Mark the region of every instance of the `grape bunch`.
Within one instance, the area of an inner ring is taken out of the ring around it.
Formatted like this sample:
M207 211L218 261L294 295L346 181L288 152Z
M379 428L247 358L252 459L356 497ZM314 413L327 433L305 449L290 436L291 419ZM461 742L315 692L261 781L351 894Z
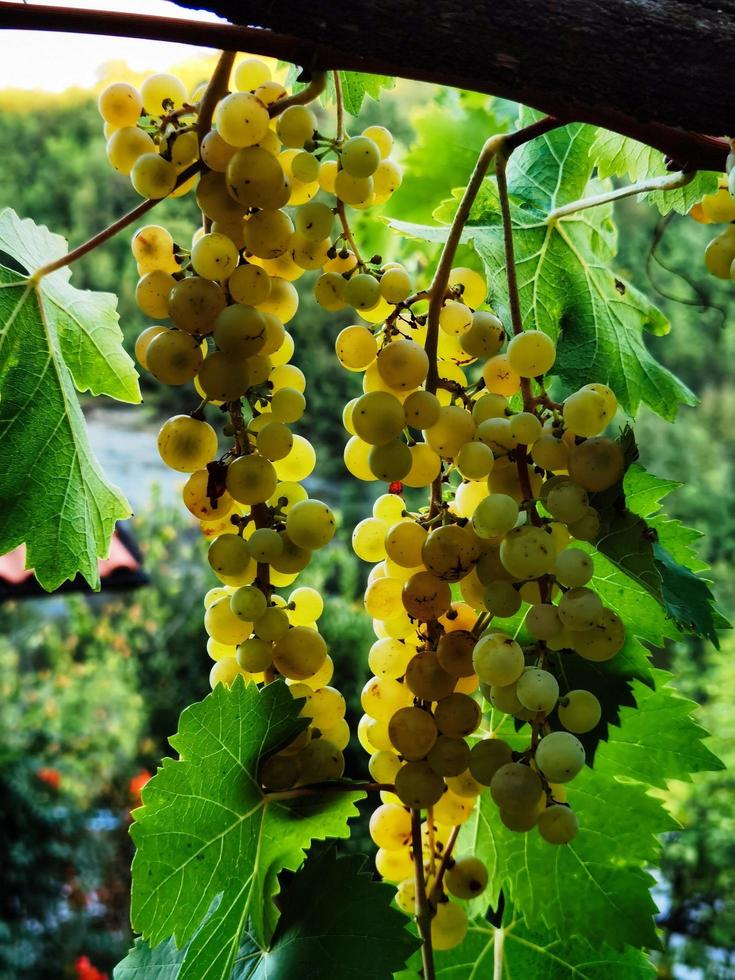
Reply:
M436 347L436 370L432 384L426 316L416 312L426 295L411 294L410 276L396 266L384 270L381 287L394 301L385 322L374 329L357 323L344 329L336 339L336 354L343 368L363 373L363 394L346 405L345 465L357 479L390 482L392 491L377 498L371 515L354 528L353 547L360 559L373 563L364 597L377 639L367 655L372 674L363 691L359 735L374 781L386 785L370 833L378 846L376 869L384 878L397 883L399 905L413 913L415 859L409 811L424 811L421 863L435 904L432 937L438 949L456 945L466 930L465 911L448 897L469 898L487 883L487 873L471 855L456 864L445 856L450 833L471 817L477 798L488 789L499 809L499 818L512 831L529 832L534 828L550 844L564 844L576 836L577 817L566 801L566 786L584 767L585 751L577 736L592 731L601 720L601 704L590 690L569 690L563 664L572 651L587 661L607 661L617 654L625 641L624 626L590 586L595 564L582 542L593 542L601 529L590 495L613 486L625 471L623 453L618 442L603 435L618 409L614 393L603 384L587 384L560 403L551 401L543 377L554 369L555 343L542 331L526 330L511 338L493 311L479 308L487 296L484 280L474 270L456 267L442 302ZM495 713L529 723L530 745L521 751L492 733L484 722L477 690ZM406 498L422 489L430 491L429 503L410 508ZM382 287L400 276L401 292ZM514 636L501 622L515 620Z
M105 123L108 159L143 197L157 199L194 190L204 218L189 246L175 242L167 229L153 223L137 230L131 248L138 266L137 305L157 322L140 333L134 349L139 363L161 382L177 386L193 383L198 403L190 414L171 417L159 432L158 449L165 464L187 476L182 498L209 542L208 562L221 585L206 593L204 617L212 687L241 676L260 684L284 677L294 698L302 699L308 726L286 749L263 762L260 775L264 788L275 791L341 777L344 767L342 752L349 740L344 697L330 685L334 667L317 624L324 607L320 594L309 587L296 587L286 599L274 591L292 586L314 551L328 545L337 529L334 514L324 502L310 498L303 484L315 467L315 450L304 436L292 431L306 410L304 374L291 362L295 343L285 327L298 310L298 295L292 282L308 270L321 270L317 293L336 276L341 291L356 287L355 305L364 305L365 287L354 254L345 248L347 230L334 234L335 214L346 202L361 208L385 201L400 182L400 168L388 157L393 141L387 130L373 126L357 137L321 137L313 111L288 95L263 61L248 58L235 67L233 92L224 93L213 109L214 127L198 126L206 89L188 95L181 82L171 75L153 75L138 90L124 82L110 85L100 94L99 109ZM220 418L225 447L205 414L207 408Z

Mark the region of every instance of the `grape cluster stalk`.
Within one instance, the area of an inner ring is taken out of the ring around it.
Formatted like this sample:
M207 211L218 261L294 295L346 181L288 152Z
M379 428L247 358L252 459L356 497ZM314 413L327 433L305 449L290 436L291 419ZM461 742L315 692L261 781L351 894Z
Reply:
M179 243L160 225L141 226L131 243L140 276L135 299L154 322L138 337L135 353L140 365L165 384L194 386L199 402L189 415L176 415L163 425L157 441L163 462L187 476L182 498L209 542L208 562L221 584L204 596L211 687L243 677L260 685L283 677L309 725L290 745L260 763L263 790L284 794L342 779L349 732L341 693L330 685L334 667L318 627L324 601L315 589L293 586L315 550L328 546L336 530L333 511L303 488L317 461L309 441L293 429L304 418L306 378L291 362L295 344L286 326L298 310L295 280L313 270L315 299L328 312L351 307L356 319L335 338L336 356L343 369L362 375L363 394L344 406L345 466L356 479L386 485L351 537L356 556L373 565L363 599L377 636L366 657L372 674L363 690L358 733L380 801L369 822L378 874L396 885L396 904L417 920L424 942L424 976L433 977L432 949L448 950L461 942L469 926L465 903L485 890L489 871L474 854L458 852L461 827L471 818L481 795L489 792L505 827L563 846L579 831L566 788L586 763L580 738L600 724L602 706L591 691L568 688L563 664L571 652L592 663L612 659L625 643L624 625L594 592L591 548L601 526L592 496L617 484L625 468L620 444L606 433L618 409L614 393L603 384L589 383L558 403L546 387L557 356L551 337L521 322L504 165L514 148L559 124L551 118L487 142L458 209L432 281L418 284L406 266L360 255L348 212L384 203L402 182L390 132L378 125L350 137L345 130L338 75L336 134L325 136L310 105L327 81L319 72L305 90L290 95L263 61L223 55L209 85L191 93L172 75L153 75L138 89L115 82L100 95L109 162L148 200L194 193L204 220L190 243ZM454 259L474 198L494 163L504 224L510 322L505 324L488 304L485 277ZM504 739L514 720L528 725Z

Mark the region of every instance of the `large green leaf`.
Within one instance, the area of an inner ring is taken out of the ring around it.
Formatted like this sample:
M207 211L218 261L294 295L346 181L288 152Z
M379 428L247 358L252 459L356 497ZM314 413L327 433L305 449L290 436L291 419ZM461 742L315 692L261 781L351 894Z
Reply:
M654 692L634 681L637 709L622 708L622 728L610 728L609 741L599 745L593 770L586 767L568 787L568 800L580 819L580 833L568 846L547 845L534 830L526 835L514 833L503 827L489 793L483 793L473 818L464 825L460 837L460 851L473 851L487 863L492 878L485 902L496 905L501 889L508 894L516 908L535 929L540 923L566 940L579 936L596 946L603 943L620 950L625 945L654 946L658 943L652 917L655 907L648 891L654 881L644 868L657 860L660 834L677 826L659 799L646 792L650 784L665 785L667 780L687 778L688 773L718 768L720 763L702 744L703 731L690 716L693 705L676 694L667 684L669 675L656 670Z
M529 929L523 919L506 907L501 928L496 928L480 917L471 922L466 939L456 949L435 954L437 980L477 980L492 976L496 980L647 980L655 976L655 969L644 952L629 947L617 952L606 945L594 946L576 937L562 941L552 933L539 928ZM414 957L413 970L399 974L398 980L416 980L420 977L418 957Z
M669 173L664 155L659 151L627 137L599 128L590 149L590 158L597 168L600 178L627 176L636 183L647 178L663 176ZM697 173L691 182L680 188L665 192L661 191L649 192L643 196L664 215L673 210L681 214L686 213L707 194L713 193L717 188L719 174L708 171Z
M666 419L675 417L679 403L695 404L693 393L654 359L644 343L644 333L665 334L670 327L664 316L638 290L610 271L618 247L611 204L575 212L551 223L547 219L552 211L604 188L592 179L589 152L596 130L578 123L558 129L522 146L511 157L507 172L519 292L525 327L542 329L558 341L555 371L568 391L594 379L611 385L624 409L633 415L642 401ZM489 177L476 201L462 240L472 244L485 265L489 286L489 300L507 320L508 304L502 224L495 180ZM401 234L435 242L445 241L447 227L425 227L391 220L390 226ZM449 223L456 209L456 197L434 213L437 219Z
M66 241L27 219L21 220L10 208L0 212L0 250L6 257L0 268L0 429L4 460L0 482L0 491L4 504L0 518L0 554L26 543L28 567L34 567L39 582L49 591L80 572L93 588L99 585L97 558L105 557L116 521L130 516L130 507L117 489L108 484L90 448L75 389L131 402L141 400L134 365L123 349L114 295L78 290L69 283L70 270L64 267L36 282L27 276L66 253Z
M364 858L355 855L339 858L330 850L318 855L311 855L298 873L284 888L279 899L281 916L268 949L262 949L248 932L244 936L233 965L232 980L291 980L296 976L309 980L330 976L347 980L381 980L402 967L419 945L418 939L407 930L407 918L390 905L394 891L391 886L373 881L372 875L364 871ZM171 939L152 949L141 939L114 972L114 980L176 980L190 948L177 949Z
M179 946L191 941L180 972L181 980L222 980L229 977L246 923L255 941L264 949L273 935L278 915L273 899L278 891L277 874L284 869L297 870L311 840L348 836L347 820L358 813L354 804L365 794L352 791L270 798L261 791L257 777L258 759L292 740L306 722L298 718L299 704L280 681L261 689L237 679L230 690L220 684L208 697L184 710L171 744L180 754L179 760L167 759L143 791L143 807L136 811L131 832L137 848L133 864L132 926L154 946L171 936ZM198 929L216 897L221 896L220 905Z

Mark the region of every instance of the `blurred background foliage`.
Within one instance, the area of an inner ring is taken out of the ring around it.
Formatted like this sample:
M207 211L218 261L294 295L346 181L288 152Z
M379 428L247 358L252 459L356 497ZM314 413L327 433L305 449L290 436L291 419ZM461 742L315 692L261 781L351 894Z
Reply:
M181 709L207 692L208 664L199 598L214 583L204 560L205 545L177 502L170 482L159 494L123 486L140 511L133 522L151 584L132 593L34 599L0 605L0 752L0 978L100 980L128 946L129 810L137 804L141 787L164 753ZM702 399L698 409L683 409L673 427L645 411L636 426L644 464L653 471L684 484L668 503L668 512L704 532L700 553L711 563L719 597L730 616L735 615L735 518L732 489L735 478L735 296L730 285L707 277L700 256L713 230L677 216L664 226L652 209L630 200L619 208L620 270L656 300L673 323L669 337L649 339L653 349ZM138 202L127 181L109 169L93 93L76 90L59 96L0 93L0 206L9 206L78 244ZM319 463L312 488L342 512L341 537L302 576L330 598L320 625L330 646L353 729L359 716L359 692L366 676L365 652L373 635L358 601L366 571L350 551L348 529L365 514L376 489L355 486L341 463L344 435L336 409L359 391L357 378L335 369L333 337L347 319L318 309L310 294L311 275L297 281L302 307L288 327L295 335L298 365L307 373L309 405L304 431L317 448ZM658 962L661 977L735 978L735 777L730 769L670 787L666 797L683 827L666 841L659 890L663 950ZM402 81L377 104L367 101L357 125L386 124L397 137L406 168L405 182L388 207L391 215L425 222L443 197L465 182L478 148L489 133L507 125L515 107L483 97ZM719 653L694 641L655 652L656 661L677 671L679 688L702 703L701 720L712 733L712 748L735 766L735 641L726 637ZM132 229L86 257L74 270L76 285L117 293L127 349L147 322L134 305L135 269L128 250ZM140 442L153 444L157 426L170 412L193 407L191 390L165 389L144 375L144 423L131 426L131 409L105 409L102 425L117 436L128 431L123 453L134 472ZM157 206L154 220L168 227L185 244L199 221L192 196ZM357 230L366 254L393 255L401 246L372 214ZM180 74L191 87L206 77L211 61L201 58L186 65ZM432 254L412 246L409 261L418 276L431 265ZM366 771L365 755L351 743L347 770L356 776ZM140 81L122 65L110 65L105 77ZM358 826L349 847L368 849L364 826Z

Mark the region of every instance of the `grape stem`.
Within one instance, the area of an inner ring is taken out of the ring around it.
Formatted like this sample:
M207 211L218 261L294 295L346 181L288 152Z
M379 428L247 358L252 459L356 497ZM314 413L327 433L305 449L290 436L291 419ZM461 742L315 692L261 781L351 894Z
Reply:
M423 980L436 980L431 933L431 920L433 916L433 911L427 895L423 864L423 851L421 829L421 810L411 809L412 846L414 865L415 889L415 900L416 904L415 917L422 943L421 950L423 970Z
M305 105L317 99L326 89L327 73L321 70L314 70L309 84L299 91L278 100L268 107L270 117L274 118L281 114L288 108L295 105Z
M336 211L342 228L342 235L355 257L359 269L365 268L365 263L362 257L349 224L344 202L337 197ZM337 133L336 140L341 143L345 137L344 114L344 104L340 73L336 70L332 72L335 91Z
M451 859L453 851L457 842L460 830L460 826L458 825L453 827L442 856L435 882L429 897L430 903L435 907L437 902L443 891L443 880Z
M200 149L203 140L211 129L214 112L218 102L227 94L230 76L235 58L235 52L227 51L222 51L200 103L197 125L198 142Z
M147 199L85 242L53 262L38 269L30 276L28 281L33 285L37 284L44 277L57 270L73 263L109 240L133 223L166 198ZM177 176L176 189L201 170L201 163L197 161Z
M694 179L697 171L690 171L664 175L659 177L641 181L611 191L572 202L554 210L547 217L545 223L553 226L560 218L591 208L640 194L658 191L665 192L686 186Z
M330 791L337 792L396 792L393 784L365 782L333 781L311 784L313 785L277 792L265 792L265 797L270 801L277 801L315 795Z
M499 152L506 160L512 151L523 144L565 124L554 117L546 117L530 125L509 134L498 134L489 138L482 148L449 229L431 285L425 350L429 358L429 366L426 384L427 391L435 393L439 380L437 360L439 317L448 285L453 261L474 202L485 178L490 165Z

